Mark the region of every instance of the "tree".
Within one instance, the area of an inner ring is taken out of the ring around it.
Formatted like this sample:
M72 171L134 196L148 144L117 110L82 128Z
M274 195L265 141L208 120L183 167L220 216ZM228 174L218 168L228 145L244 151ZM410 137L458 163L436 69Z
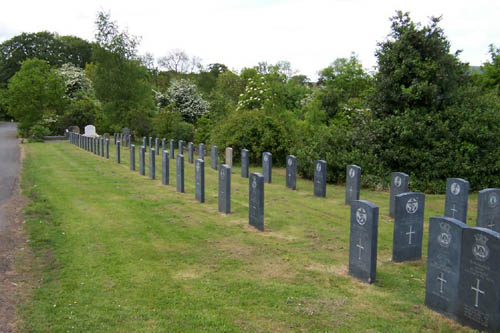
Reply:
M203 99L196 86L196 85L186 80L174 80L168 89L166 95L157 94L157 100L160 99L160 107L170 106L172 110L180 112L185 122L194 123L198 118L209 112L209 103Z
M65 86L63 81L57 73L46 61L34 58L26 60L22 63L21 68L11 79L8 86L8 91L9 95L8 102L10 114L19 122L18 131L23 136L27 136L31 128L38 123L45 121L46 126L56 121L58 117L62 115L67 102L65 98Z
M483 88L490 90L494 90L500 97L500 49L491 44L489 47L489 52L491 57L491 61L483 64L482 69L483 73L481 76L482 80L481 81Z
M195 56L191 57L187 55L185 51L179 49L175 49L170 51L167 55L159 58L158 62L160 67L164 68L169 71L186 74L192 72L197 69L201 69L201 59Z

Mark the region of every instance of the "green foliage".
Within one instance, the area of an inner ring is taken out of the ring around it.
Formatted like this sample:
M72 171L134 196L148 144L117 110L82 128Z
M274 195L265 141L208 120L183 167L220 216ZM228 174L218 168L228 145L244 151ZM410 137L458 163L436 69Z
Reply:
M491 61L484 64L482 67L483 74L481 76L481 83L480 83L482 87L488 90L494 90L500 97L500 49L493 45L489 45L489 52L491 57Z
M186 142L192 141L194 136L194 125L184 121L182 114L178 111L172 111L167 108L163 108L154 116L153 121L153 132L154 136L158 137L167 138L178 140L183 140Z
M214 125L214 121L207 116L202 116L204 117L199 118L196 125L196 129L194 135L194 142L199 143L209 143L210 141L211 132L212 132Z
M162 107L169 106L172 110L177 111L181 114L184 120L193 124L200 117L209 112L209 103L203 99L195 84L187 80L181 79L183 80L173 80L165 95L158 92L156 92L156 96L157 106Z
M60 121L62 128L67 128L71 126L75 125L82 129L87 125L96 123L96 120L100 110L98 104L95 100L88 96L83 96L79 98L72 100L66 109Z
M46 136L51 135L50 130L47 126L46 122L42 121L39 121L29 129L29 141L32 142L44 142L43 137Z
M22 63L21 68L12 78L9 83L8 89L9 97L8 101L10 114L19 122L18 131L21 136L27 136L31 127L43 119L50 119L55 120L62 115L67 102L65 95L65 86L63 81L56 71L45 61L36 58L27 60Z

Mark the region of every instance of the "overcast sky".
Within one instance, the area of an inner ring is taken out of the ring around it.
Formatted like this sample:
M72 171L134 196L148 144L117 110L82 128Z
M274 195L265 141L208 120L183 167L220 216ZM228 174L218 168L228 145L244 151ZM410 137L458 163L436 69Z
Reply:
M452 51L463 49L460 59L473 65L479 65L488 60L488 44L494 44L500 47L500 0L481 0L471 1L453 0L388 1L358 0L216 0L108 1L30 0L26 1L2 1L0 8L0 42L10 38L22 32L36 32L45 30L65 35L73 35L90 40L94 40L96 14L100 10L110 12L112 20L117 22L121 29L127 28L129 33L142 37L140 53L150 52L157 58L168 53L171 49L182 49L188 54L200 57L204 65L216 62L223 63L235 70L256 65L260 60L272 63L282 60L290 61L293 68L314 80L319 70L327 66L337 58L350 56L352 52L356 53L365 68L372 69L376 62L374 55L377 43L384 40L390 31L390 18L396 10L409 11L413 21L427 24L431 16L444 16L441 25L452 45Z

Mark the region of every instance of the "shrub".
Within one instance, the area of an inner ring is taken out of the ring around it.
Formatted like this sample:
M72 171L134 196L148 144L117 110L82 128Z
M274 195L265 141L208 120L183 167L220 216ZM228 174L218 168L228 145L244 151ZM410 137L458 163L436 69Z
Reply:
M191 124L184 121L182 116L180 112L176 111L171 111L167 109L162 109L154 116L153 123L153 135L164 138L172 138L176 140L180 140L189 141L193 140L194 132L194 125Z

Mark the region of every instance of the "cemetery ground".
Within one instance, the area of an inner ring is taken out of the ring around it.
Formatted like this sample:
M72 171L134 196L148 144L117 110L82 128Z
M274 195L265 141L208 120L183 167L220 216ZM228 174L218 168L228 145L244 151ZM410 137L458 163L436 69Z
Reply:
M238 331L277 332L300 331L441 331L445 332L469 330L424 306L428 222L430 216L443 216L444 195L426 195L423 259L415 262L392 263L393 220L389 216L389 193L362 189L360 198L371 201L380 207L378 242L377 282L370 285L348 276L350 207L344 204L345 186L327 185L326 198L313 197L313 182L297 178L297 191L285 188L285 169L273 168L273 184L265 184L264 233L248 226L248 178L241 178L239 166L233 166L231 185L231 213L226 215L217 211L217 171L211 169L209 159L205 158L205 204L195 201L194 164L185 162L185 193L176 193L175 160L170 160L170 186L161 185L161 156L156 157L156 180L149 179L146 162L146 177L129 169L128 148L122 148L121 165L115 162L114 144L110 144L110 160L103 158L63 142L26 144L22 180L23 193L31 199L25 210L26 227L34 255L30 260L20 257L16 265L21 269L29 265L34 271L35 281L30 299L20 310L22 331L208 331L227 332ZM475 225L477 193L469 197L468 225ZM261 168L254 165L249 172L261 172Z

